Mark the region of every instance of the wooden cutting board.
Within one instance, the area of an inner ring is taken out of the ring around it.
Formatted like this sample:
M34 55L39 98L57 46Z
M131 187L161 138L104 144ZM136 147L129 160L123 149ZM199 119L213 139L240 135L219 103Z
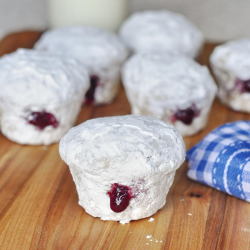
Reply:
M68 249L126 249L130 250L139 249L164 249L179 250L188 249L192 250L201 249L221 249L239 250L250 249L250 204L232 197L208 187L201 185L190 180L186 177L187 165L183 165L177 173L175 182L167 198L167 204L163 209L153 216L154 221L150 222L148 219L132 222L130 224L122 225L116 222L105 222L90 216L78 205L76 191L67 167L60 159L58 152L58 144L47 147L41 146L22 146L8 140L0 134L0 249L16 250L21 249L57 249L61 250ZM185 140L188 149L214 128L226 122L244 119L250 119L250 115L233 112L216 101L213 107L208 124L205 130L198 134ZM118 97L114 103L108 106L83 108L79 118L78 123L90 118L103 116L122 115L128 114L130 110L124 91L121 89ZM0 43L0 54L9 53L19 47L31 47L40 36L39 32L25 32L9 36ZM207 64L209 55L215 45L207 44L200 59L200 63Z

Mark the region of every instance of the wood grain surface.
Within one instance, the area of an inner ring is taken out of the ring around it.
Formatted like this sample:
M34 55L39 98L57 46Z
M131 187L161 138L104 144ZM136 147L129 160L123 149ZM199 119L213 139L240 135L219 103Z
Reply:
M187 165L183 165L177 173L174 184L167 198L167 203L165 207L153 216L154 221L150 222L146 219L141 220L122 225L116 222L105 222L90 216L78 205L76 190L67 167L59 158L58 145L46 146L22 146L12 142L0 135L0 249L18 250L35 249L56 249L60 250L69 249L95 249L126 249L130 250L139 249L165 249L178 250L219 249L241 250L250 249L250 204L190 180L186 177ZM188 149L214 128L226 122L250 118L250 115L234 112L216 101L211 112L209 122L205 130L194 136L185 139ZM78 123L90 118L103 116L122 115L128 114L130 110L124 91L121 89L118 97L112 105L98 107L84 107L79 117ZM0 42L0 55L13 51L19 47L31 47L40 36L40 32L24 32L18 34L10 35ZM215 45L207 44L200 58L200 63L207 64L209 55Z

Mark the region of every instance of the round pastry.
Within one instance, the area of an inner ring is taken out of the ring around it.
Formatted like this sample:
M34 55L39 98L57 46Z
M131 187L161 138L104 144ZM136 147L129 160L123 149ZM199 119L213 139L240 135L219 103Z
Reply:
M166 201L166 196L173 182L176 169L183 163L185 156L185 149L182 137L179 134L172 126L154 118L130 115L128 116L123 116L93 119L73 128L64 136L60 142L60 154L63 160L68 164L75 183L79 198L79 204L91 215L95 217L99 217L103 220L108 220L119 221L123 223L144 218L152 215L165 205Z
M182 135L191 135L199 131L206 125L208 114L215 96L216 90L216 86L207 68L200 65L188 57L182 56L177 56L173 54L145 54L136 54L124 65L123 72L123 81L129 101L131 105L133 114L149 115L173 124L180 131Z
M188 20L183 15L179 14L165 10L166 11L146 11L133 14L123 25L120 31L120 35L130 49L131 48L134 52L154 52L159 51L166 52L173 51L192 57L196 57L201 49L204 40L201 32Z
M21 49L16 52L5 56L0 59L0 111L1 115L0 120L0 125L2 133L10 139L21 144L50 144L58 141L67 131L73 125L80 110L83 98L89 86L89 79L87 71L84 67L80 67L77 61L73 59L65 59L42 52L31 50Z
M104 104L110 103L116 95L118 91L120 80L120 71L121 65L126 59L128 55L128 51L120 40L116 35L100 29L91 27L68 27L57 29L46 32L36 44L34 49L48 51L52 53L61 54L66 57L72 57L76 59L84 66L88 68L90 76L91 86L86 94L85 103Z
M237 111L242 111L250 113L250 39L242 39L239 40L228 42L215 48L211 56L211 65L218 81L219 86L219 90L218 95L221 101L233 109Z

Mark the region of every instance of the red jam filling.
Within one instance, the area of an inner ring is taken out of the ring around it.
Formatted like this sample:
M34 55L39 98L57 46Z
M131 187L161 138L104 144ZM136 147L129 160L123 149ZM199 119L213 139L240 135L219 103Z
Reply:
M197 117L199 115L199 111L194 106L186 109L181 109L176 111L174 115L172 120L175 122L176 120L180 121L186 125L191 125L195 117Z
M49 126L52 126L53 128L57 128L59 124L59 123L53 114L49 113L45 111L40 111L42 112L34 112L30 113L28 119L27 119L29 124L31 124L35 126L39 129L42 130Z
M95 92L97 87L100 83L100 80L98 76L96 75L91 75L90 78L90 87L85 96L85 104L89 105L90 104L94 103L95 99Z
M236 88L240 90L241 93L250 93L250 79L248 80L243 80L237 79L236 82Z
M119 213L125 210L129 205L131 198L133 198L131 188L127 186L115 183L113 185L112 183L111 189L107 194L109 195L110 199L110 206L111 210L117 213Z

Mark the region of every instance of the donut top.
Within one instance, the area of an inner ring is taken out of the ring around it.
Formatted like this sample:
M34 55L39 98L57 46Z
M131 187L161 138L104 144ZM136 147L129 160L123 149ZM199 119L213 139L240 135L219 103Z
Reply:
M22 107L33 105L64 105L73 99L83 97L89 85L89 80L86 69L78 64L80 63L73 59L67 59L52 55L43 52L25 49L19 49L17 52L4 56L0 60L0 100L1 105L12 104Z
M250 76L250 39L241 39L239 40L231 41L217 47L215 49L210 59L211 63L214 67L218 67L219 69L228 71L234 74L234 75L242 80L249 80Z
M146 11L133 14L123 25L120 30L120 34L123 39L130 48L137 52L168 51L174 51L179 52L191 57L195 57L197 53L201 47L203 42L203 37L200 31L188 20L183 16L179 14L173 12L167 11Z
M193 103L206 103L208 98L213 99L217 89L215 84L207 68L207 67L200 65L188 57L173 55L175 54L138 54L132 57L125 65L123 69L123 81L128 92L136 93L137 97L137 102L147 103L152 101L152 105L170 107L187 108Z
M179 134L172 126L161 121L150 117L137 116L133 115L124 116L101 118L93 119L83 123L78 126L73 128L64 136L60 142L60 154L63 160L70 166L74 166L85 171L91 175L97 174L100 175L109 175L113 178L119 175L126 177L135 175L140 176L162 172L166 173L176 170L184 160L185 156L185 151L183 139Z
M122 63L127 57L128 53L126 48L124 45L116 35L107 31L98 28L90 27L65 27L45 32L35 46L36 49L49 51L53 53L57 53L62 54L65 56L71 56L77 59L83 63L87 66L92 67L105 67L113 65L118 65Z

